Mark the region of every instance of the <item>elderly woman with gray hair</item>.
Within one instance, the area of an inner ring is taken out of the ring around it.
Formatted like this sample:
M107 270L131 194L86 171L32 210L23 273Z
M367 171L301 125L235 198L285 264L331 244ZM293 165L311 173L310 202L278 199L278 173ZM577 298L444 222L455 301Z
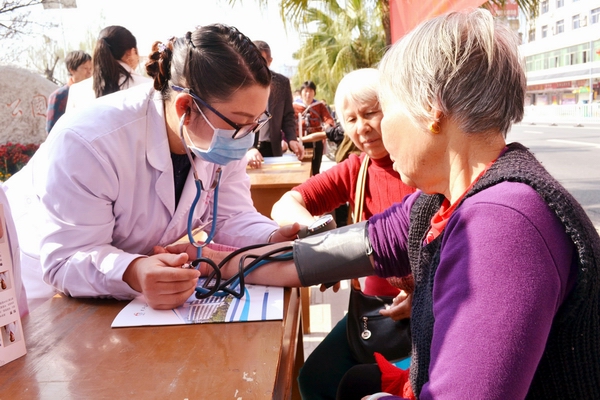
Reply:
M542 166L525 147L516 143L506 145L505 137L513 122L522 120L526 80L513 33L480 9L467 13L451 13L423 23L389 51L380 65L382 76L380 96L384 113L382 128L384 142L403 180L410 182L420 190L402 203L370 219L368 229L373 251L373 266L379 275L405 275L412 270L416 283L412 307L413 359L408 386L401 373L380 362L383 391L399 395L441 399L600 398L599 272L600 242L595 229L579 204ZM345 382L353 382L352 376L364 375L355 370L347 374ZM353 386L343 383L339 393Z
M365 220L389 207L395 202L400 202L405 196L414 192L414 188L408 186L402 182L399 175L393 168L392 161L382 142L380 122L383 116L378 98L379 80L379 71L371 67L350 72L339 82L335 96L335 106L345 133L362 152L360 156L352 154L347 159L328 170L312 177L307 181L288 192L273 206L271 217L282 226L296 222L309 226L314 222L315 217L330 212L347 201L354 210L360 202L365 202L358 220ZM338 385L345 373L354 366L362 363L353 352L349 343L347 325L354 320L344 316L307 359L299 374L298 380L301 397L313 400L335 399ZM396 300L389 309L382 310L382 314L397 321L394 333L401 337L398 341L385 335L390 334L370 325L374 341L379 340L383 343L375 348L389 357L407 357L411 347L409 322L407 313L409 306L401 305L414 288L412 278L387 280L376 276L370 276L365 279L363 293L369 296L392 296ZM361 168L365 162L367 176L363 185L365 195L358 199L356 195ZM404 346L393 346L390 344L404 344Z
M446 14L425 22L393 46L381 62L380 99L384 115L381 125L384 143L402 179L420 190L365 222L294 242L294 264L273 264L255 271L249 278L255 282L301 285L372 273L385 277L413 274L415 282L411 316L413 355L409 374L396 369L379 358L378 367L354 367L350 374L361 368L372 370L376 386L350 389L343 381L337 398L351 399L379 391L393 394L379 398L412 397L422 399L511 399L600 398L600 237L579 203L553 178L526 148L517 143L506 144L505 137L512 124L523 118L526 80L513 33L506 27L494 21L489 11L478 9L470 12ZM367 373L356 373L344 382L364 384Z

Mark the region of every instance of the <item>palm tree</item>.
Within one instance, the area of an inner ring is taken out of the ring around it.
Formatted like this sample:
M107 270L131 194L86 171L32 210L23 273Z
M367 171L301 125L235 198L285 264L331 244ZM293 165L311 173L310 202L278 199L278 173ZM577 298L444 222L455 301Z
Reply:
M307 14L309 8L314 8L314 5L321 3L324 9L334 7L334 3L339 9L338 0L280 0L279 4L280 12L284 24L289 20L294 27L298 28L307 25L308 21ZM392 44L390 17L390 9L389 0L367 0L362 3L371 8L376 8L381 22L381 26L384 32L386 45ZM536 16L539 4L539 0L515 0L520 9L528 15ZM496 5L502 7L511 0L481 0L488 6ZM256 0L260 6L266 6L269 0ZM232 6L239 2L237 0L226 0ZM434 1L443 1L441 0L431 0ZM240 4L243 1L239 0Z
M299 60L298 71L292 81L297 88L303 80L313 80L319 87L318 97L325 99L328 103L332 102L337 85L344 75L355 69L375 66L382 57L385 47L385 42L377 9L370 8L374 5L367 0L347 0L344 8L340 7L337 2L329 2L321 9L309 7L304 13L305 23L315 25L316 31L306 35L304 43L294 57Z
M344 0L344 7L340 6L339 0L279 0L280 14L285 25L287 20L296 28L304 32L304 44L294 56L299 61L297 74L293 77L292 82L295 87L299 87L301 82L309 79L314 81L319 89L318 97L331 103L338 83L345 74L355 69L376 66L383 54L384 50L391 42L389 0ZM537 15L538 4L539 0L516 0L517 4L531 16ZM510 0L489 0L483 7L504 6ZM266 7L270 0L256 0L260 6ZM233 7L239 0L227 0Z

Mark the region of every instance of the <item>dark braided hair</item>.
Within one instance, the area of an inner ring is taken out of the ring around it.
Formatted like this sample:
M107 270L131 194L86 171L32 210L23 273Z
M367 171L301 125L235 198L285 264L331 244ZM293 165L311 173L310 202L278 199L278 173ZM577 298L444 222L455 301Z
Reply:
M168 82L171 78L170 66L173 49L173 42L177 38L172 38L165 44L159 41L153 42L151 49L152 50L145 65L146 67L147 74L154 79L154 88L158 91L162 92L168 88Z
M171 89L169 83L191 89L194 93L208 102L215 100L225 101L235 92L240 89L255 85L266 87L270 86L271 74L266 63L260 52L250 39L233 27L221 24L214 24L198 28L193 32L188 32L183 38L173 38L167 43L155 42L152 47L152 51L146 64L146 68L148 75L154 78L154 88L162 93L165 98L169 98Z

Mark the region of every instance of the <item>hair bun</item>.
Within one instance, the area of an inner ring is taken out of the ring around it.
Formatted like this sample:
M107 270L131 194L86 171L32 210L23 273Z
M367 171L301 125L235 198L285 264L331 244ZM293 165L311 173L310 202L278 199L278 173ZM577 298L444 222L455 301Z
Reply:
M171 38L166 44L159 41L154 42L151 49L151 52L145 65L147 73L150 76L154 79L154 88L161 92L166 88L171 77L170 67L173 47Z

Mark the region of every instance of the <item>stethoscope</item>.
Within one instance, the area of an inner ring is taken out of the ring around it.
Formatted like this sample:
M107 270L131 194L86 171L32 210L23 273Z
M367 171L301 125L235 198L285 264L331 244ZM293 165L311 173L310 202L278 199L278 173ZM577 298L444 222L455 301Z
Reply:
M232 252L217 265L212 259L202 256L202 249L211 243L216 233L219 185L223 169L219 166L215 172L213 181L208 190L214 190L214 195L211 227L207 237L204 242L197 242L193 236L193 215L202 192L205 188L197 170L191 153L184 138L183 130L186 113L183 114L179 126L179 132L184 148L192 167L196 189L196 194L191 206L188 217L187 228L188 240L197 250L197 258L189 264L190 268L199 269L200 263L206 263L212 268L212 272L204 280L202 284L197 286L195 295L199 300L212 296L223 296L232 295L240 300L245 295L245 285L244 278L251 272L267 262L291 260L293 258L291 246L284 246L260 255L245 254L240 260L238 273L225 281L222 280L221 268L234 257L241 253L268 245L268 243L244 247ZM247 264L247 259L254 259ZM239 290L235 289L239 286Z
M183 134L184 121L187 114L185 112L180 120L179 128L180 138L183 144L187 156L190 162L193 172L194 180L196 188L196 194L191 206L188 216L187 227L187 232L190 243L197 248L197 257L199 260L202 256L202 248L211 243L216 233L218 198L219 189L222 170L220 166L216 169L213 181L208 190L214 190L213 213L213 217L209 233L206 239L203 243L197 242L193 236L193 215L202 193L204 186L202 181L199 176L194 160L185 140Z

